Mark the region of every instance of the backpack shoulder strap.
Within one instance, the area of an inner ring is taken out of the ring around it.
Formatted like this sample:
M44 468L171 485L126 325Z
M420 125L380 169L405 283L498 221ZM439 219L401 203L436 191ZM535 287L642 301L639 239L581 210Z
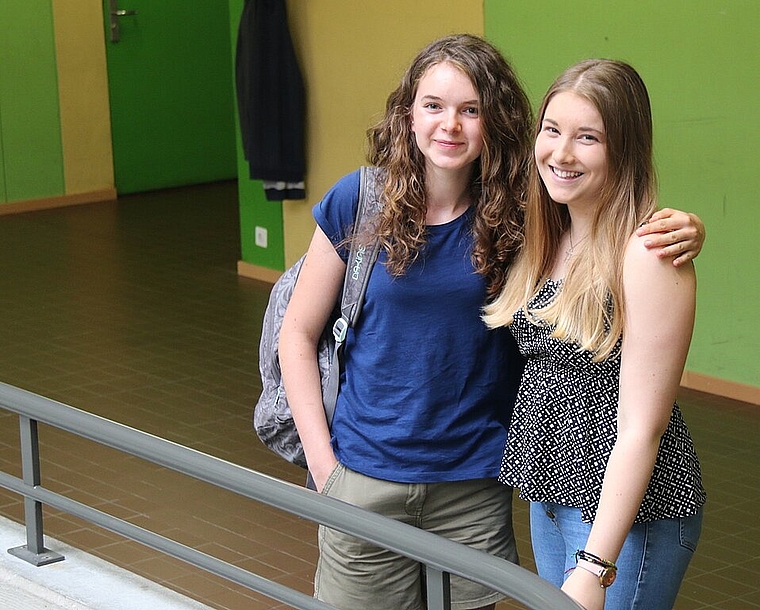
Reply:
M323 399L328 425L331 425L338 393L340 370L340 355L349 327L355 325L360 313L371 271L377 258L380 246L380 240L376 238L366 244L360 240L352 239L347 263L341 300L340 315L336 320L332 330L335 342L328 383L323 393ZM381 201L378 192L378 177L380 170L374 167L362 166L361 171L358 206L354 223L352 237L360 234L371 227L380 211Z
M377 258L380 244L379 240L375 239L368 243L353 239L351 243L344 281L340 310L342 322L334 326L334 334L337 342L343 343L348 327L355 325L360 313L371 271ZM361 170L359 198L353 229L353 236L361 235L373 226L381 207L377 181L379 172L378 168L362 166Z

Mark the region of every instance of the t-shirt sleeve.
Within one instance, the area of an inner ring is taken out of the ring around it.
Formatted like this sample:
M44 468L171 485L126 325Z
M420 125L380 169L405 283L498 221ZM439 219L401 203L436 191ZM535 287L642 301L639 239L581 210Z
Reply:
M348 258L349 247L344 242L346 236L350 234L358 205L358 196L360 181L360 170L356 170L340 179L325 195L320 202L315 205L312 211L316 223L335 247L338 253L344 261Z

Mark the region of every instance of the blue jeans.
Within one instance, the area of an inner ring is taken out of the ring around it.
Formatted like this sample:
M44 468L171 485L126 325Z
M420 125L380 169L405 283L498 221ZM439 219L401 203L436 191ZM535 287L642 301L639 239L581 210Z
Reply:
M665 519L633 525L617 560L618 571L615 583L607 589L605 610L672 610L679 588L700 536L702 520L702 509L692 517ZM582 522L580 509L551 503L532 502L530 510L531 536L538 574L560 588L571 569L575 567L575 551L584 548L592 525Z

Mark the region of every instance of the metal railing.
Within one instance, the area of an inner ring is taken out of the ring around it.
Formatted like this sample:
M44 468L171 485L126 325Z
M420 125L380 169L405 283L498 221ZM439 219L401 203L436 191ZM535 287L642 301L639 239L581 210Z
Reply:
M410 526L138 430L0 382L0 408L19 414L22 461L22 479L0 472L0 486L23 495L27 544L8 551L38 566L62 560L61 556L44 546L42 504L51 506L298 609L328 609L333 607L307 595L49 490L41 484L38 423L43 423L146 460L248 498L358 537L418 561L426 567L428 610L450 610L449 579L452 574L480 583L534 609L549 610L577 610L578 606L563 593L534 574L506 561Z

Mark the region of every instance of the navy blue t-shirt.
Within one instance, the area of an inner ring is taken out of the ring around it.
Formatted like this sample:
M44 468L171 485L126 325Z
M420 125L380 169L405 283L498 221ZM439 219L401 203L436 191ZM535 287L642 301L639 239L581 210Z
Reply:
M523 362L507 329L489 330L479 318L486 294L485 279L474 271L471 260L472 239L471 230L473 208L448 224L428 226L428 241L416 262L400 278L389 275L385 269L386 254L381 252L370 279L358 325L348 333L345 348L345 366L332 429L334 451L339 462L365 475L390 481L427 483L497 477L507 428ZM318 226L336 246L344 239L353 221L358 199L359 171L343 177L312 210ZM348 251L339 247L339 253L345 261Z

